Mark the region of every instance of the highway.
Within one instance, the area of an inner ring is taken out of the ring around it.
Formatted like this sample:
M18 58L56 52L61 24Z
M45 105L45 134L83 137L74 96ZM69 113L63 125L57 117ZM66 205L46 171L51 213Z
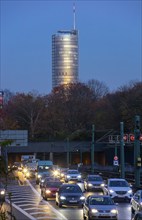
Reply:
M55 205L55 200L53 199L49 201L45 201L41 196L40 193L40 189L39 185L36 185L35 180L26 180L22 177L22 173L19 172L20 178L21 181L17 181L17 184L15 181L11 182L7 189L8 192L11 192L11 201L12 213L16 218L16 220L28 220L26 219L38 220L42 219L47 220L83 220L83 212L81 208L74 207L60 208ZM118 220L131 220L131 208L129 203L118 203L117 207L118 211ZM85 192L85 197L92 193L94 192ZM9 208L11 206L7 206L7 204L4 204L5 208L10 211ZM6 203L10 203L9 197L7 195ZM79 183L80 186L83 190L83 183ZM14 218L9 217L10 220L14 220Z

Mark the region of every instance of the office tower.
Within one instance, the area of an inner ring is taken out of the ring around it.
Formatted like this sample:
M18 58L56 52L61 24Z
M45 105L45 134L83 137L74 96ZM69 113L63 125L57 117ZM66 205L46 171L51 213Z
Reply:
M78 82L78 32L75 28L75 9L74 11L74 26L73 30L61 30L56 33L57 34L52 35L52 88L54 88L61 85L70 83L74 83Z

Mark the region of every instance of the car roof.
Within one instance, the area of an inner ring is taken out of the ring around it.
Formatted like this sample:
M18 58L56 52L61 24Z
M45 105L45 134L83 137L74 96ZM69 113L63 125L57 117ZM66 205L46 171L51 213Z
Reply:
M101 177L101 175L95 174L88 174L88 177Z
M127 181L125 179L119 178L109 178L108 181L121 181L119 180L123 181Z
M62 184L62 182L60 181L50 181L46 183L46 185L47 187L49 183L49 185L52 184L56 184L54 185L58 184Z
M97 198L95 197L102 198L112 198L108 195L89 195L88 197L93 198Z
M63 186L73 186L81 188L80 187L80 186L76 184L72 184L64 183L60 186L62 187Z
M70 169L67 171L79 171L76 169Z

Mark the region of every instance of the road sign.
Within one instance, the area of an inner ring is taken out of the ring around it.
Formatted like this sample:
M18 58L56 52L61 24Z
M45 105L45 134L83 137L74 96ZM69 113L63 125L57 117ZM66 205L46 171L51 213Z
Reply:
M118 161L118 157L116 156L114 156L114 161Z
M114 166L119 166L118 160L114 160L113 163Z

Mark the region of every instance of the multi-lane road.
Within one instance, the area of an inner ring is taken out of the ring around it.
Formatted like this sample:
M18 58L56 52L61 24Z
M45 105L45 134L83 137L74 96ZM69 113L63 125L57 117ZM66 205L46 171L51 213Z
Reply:
M39 219L48 220L83 220L83 212L81 208L74 207L60 208L56 206L54 198L53 200L47 201L43 200L40 193L40 188L37 184L36 186L35 180L26 180L22 179L22 181L15 181L15 180L9 184L8 183L7 192L12 194L10 198L8 193L6 199L6 203L4 205L5 209L7 209L10 213L12 210L12 214L16 217L16 220L25 220L29 219L34 220L41 220ZM131 208L129 203L118 203L117 207L118 211L118 219L121 220L131 220ZM93 193L94 192L86 192L85 195L86 196ZM80 186L83 190L83 183L79 183ZM23 178L21 174L19 172L20 178ZM8 202L11 205L7 205ZM11 216L9 219L12 220ZM23 183L25 184L20 184Z

